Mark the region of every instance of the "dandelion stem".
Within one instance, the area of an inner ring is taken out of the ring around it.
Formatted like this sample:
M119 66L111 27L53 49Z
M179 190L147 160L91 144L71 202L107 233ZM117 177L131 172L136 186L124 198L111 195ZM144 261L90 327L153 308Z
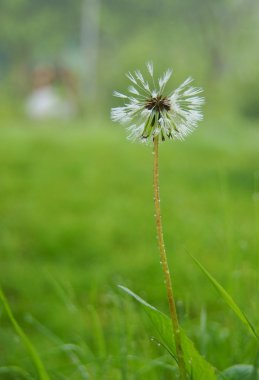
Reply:
M179 370L180 380L187 380L187 375L183 352L181 340L181 336L180 327L178 320L175 302L174 298L171 278L167 260L167 257L164 242L163 232L162 225L160 204L159 183L159 169L158 160L159 156L158 154L159 136L154 136L154 173L153 171L154 178L154 193L155 213L156 225L160 255L160 258L165 281L169 306L171 321L172 319L172 327L174 338L177 358Z

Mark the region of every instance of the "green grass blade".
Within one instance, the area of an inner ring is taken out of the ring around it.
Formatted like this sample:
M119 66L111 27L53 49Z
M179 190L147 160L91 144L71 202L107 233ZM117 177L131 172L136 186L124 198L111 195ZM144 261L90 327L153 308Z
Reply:
M224 370L219 376L219 380L259 380L259 370L255 368L255 367L251 365L242 364L238 364Z
M18 379L18 377L16 377L16 375L20 377L19 378L19 379L34 380L32 376L21 368L14 366L4 366L0 367L0 377L1 379L1 375L5 375L12 376L9 378L13 378Z
M155 328L164 347L171 353L174 358L176 358L176 352L174 339L173 337L171 321L169 317L148 303L129 289L123 286L119 285L119 288L128 294L140 303L151 320L153 325ZM181 336L183 348L184 356L188 373L191 380L216 380L215 370L212 365L205 360L198 352L195 348L191 340L188 338L183 329L181 329Z
M192 256L191 255L192 258L198 266L207 277L228 305L233 311L236 315L248 329L251 334L259 341L259 336L251 323L246 316L235 302L231 296L227 292L217 281L203 266L197 259Z
M39 377L40 380L50 380L42 361L41 361L40 357L37 352L33 345L24 332L17 322L12 312L8 302L3 292L0 287L0 298L3 303L4 306L8 316L15 330L23 342L27 349L37 369Z

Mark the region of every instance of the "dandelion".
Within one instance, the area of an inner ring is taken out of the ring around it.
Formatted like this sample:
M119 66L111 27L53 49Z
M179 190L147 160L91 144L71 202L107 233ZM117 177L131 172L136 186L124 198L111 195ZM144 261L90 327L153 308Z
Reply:
M147 65L147 70L150 81L146 80L139 70L135 71L133 75L130 71L127 76L131 83L128 88L129 96L117 91L114 92L114 96L124 99L125 103L124 106L113 108L111 112L111 116L112 120L124 124L128 124L129 135L129 139L145 142L152 141L156 136L160 136L162 141L166 139L178 139L182 140L192 131L197 127L198 122L202 120L202 116L201 107L204 102L204 97L197 96L202 92L201 88L191 86L192 78L188 78L176 89L171 92L166 92L165 87L172 74L172 70L168 69L156 82L154 76L154 69L151 61Z
M166 289L172 326L173 337L175 342L176 355L179 371L179 380L187 380L187 372L181 335L181 331L177 313L173 289L164 242L161 213L160 205L159 182L159 159L158 149L160 140L164 141L166 137L170 139L184 139L185 136L197 127L198 122L202 119L201 106L205 100L199 96L203 89L190 86L192 79L188 78L175 90L169 93L164 92L166 85L172 74L172 70L168 70L155 83L153 65L150 61L147 65L147 69L151 82L147 81L139 70L135 71L133 75L130 71L127 75L132 84L128 88L130 95L126 95L115 90L114 96L124 99L125 103L124 106L113 108L111 112L112 121L129 124L130 139L144 141L148 142L153 141L154 164L153 171L155 217L161 265L162 267Z

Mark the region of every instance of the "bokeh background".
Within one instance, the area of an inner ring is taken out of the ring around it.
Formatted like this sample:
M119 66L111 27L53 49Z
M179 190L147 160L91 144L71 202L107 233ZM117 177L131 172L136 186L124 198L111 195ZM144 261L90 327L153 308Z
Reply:
M217 368L222 369L235 363L255 363L256 344L222 302L187 254L196 256L233 296L258 328L259 168L258 146L259 142L259 3L255 0L130 0L0 0L0 271L1 283L15 316L35 345L53 379L157 379L175 379L173 362L166 352L148 339L154 333L138 307L117 290L117 284L124 284L167 313L166 299L158 254L153 216L152 173L152 148L128 142L124 129L110 122L110 108L120 104L120 100L112 97L113 90L123 91L129 85L124 73L137 68L145 71L145 62L153 60L158 75L170 66L175 70L168 87L175 88L188 76L193 76L195 85L203 87L206 100L204 122L185 142L165 142L161 147L161 201L167 247L181 322L198 348ZM2 306L0 306L0 379L37 378L30 358L11 326Z

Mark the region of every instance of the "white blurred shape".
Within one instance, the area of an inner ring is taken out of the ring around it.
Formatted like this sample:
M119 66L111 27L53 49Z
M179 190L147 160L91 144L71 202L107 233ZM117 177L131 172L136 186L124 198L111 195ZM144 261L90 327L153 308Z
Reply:
M48 85L34 90L28 98L25 105L26 113L30 118L37 119L46 119L50 118L65 119L69 119L75 115L75 109L74 105L70 102L62 98L55 90L52 86Z

